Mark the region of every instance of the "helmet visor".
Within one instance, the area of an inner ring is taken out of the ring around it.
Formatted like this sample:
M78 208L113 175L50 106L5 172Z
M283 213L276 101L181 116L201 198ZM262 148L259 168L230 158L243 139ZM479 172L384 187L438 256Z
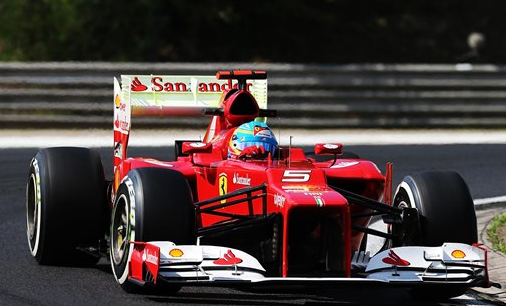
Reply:
M276 147L272 144L264 142L258 141L252 141L248 142L241 142L237 144L237 149L239 149L241 151L246 148L252 146L262 147L264 148L266 152L273 154L274 154L275 148Z

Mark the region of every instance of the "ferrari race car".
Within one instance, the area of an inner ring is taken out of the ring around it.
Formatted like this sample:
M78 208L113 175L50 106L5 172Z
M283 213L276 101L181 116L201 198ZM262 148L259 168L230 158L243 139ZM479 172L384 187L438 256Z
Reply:
M277 111L267 109L267 81L265 71L218 71L216 78L207 76L142 76L124 75L114 81L114 175L111 181L106 180L100 156L96 151L85 148L58 147L40 150L31 161L26 193L27 235L30 252L40 264L91 265L107 255L116 280L127 292L148 285L174 292L188 285L264 287L301 285L338 286L345 283L394 285L411 288L417 294L429 291L431 296L448 297L460 295L470 286L489 287L486 250L478 244L475 210L467 185L458 173L446 171L425 171L406 176L393 194L392 181L392 164L387 164L384 176L374 163L345 152L341 143L316 143L310 154L290 144L280 145L266 123L268 117L276 117ZM198 116L208 115L212 119L202 140L175 142L175 160L169 161L127 156L132 118L140 116ZM386 241L379 251L372 253L367 249L367 237L380 236ZM388 226L387 232L369 228L372 217L382 219Z

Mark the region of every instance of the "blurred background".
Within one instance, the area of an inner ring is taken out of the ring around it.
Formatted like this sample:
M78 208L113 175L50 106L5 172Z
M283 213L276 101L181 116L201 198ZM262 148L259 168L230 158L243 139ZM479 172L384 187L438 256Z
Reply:
M497 0L489 1L454 0L440 1L406 1L384 0L368 1L328 0L230 1L222 0L172 1L141 0L121 2L109 0L1 0L0 5L0 127L16 128L81 127L110 128L112 112L112 77L123 73L174 74L213 74L220 69L266 69L269 74L269 107L280 111L280 126L311 128L506 128L506 70L504 65L506 50L506 3ZM158 127L168 123L183 126L194 126L195 121L178 118L159 119L147 118L137 123L144 127Z
M502 1L447 0L443 1L406 1L384 0L368 1L326 0L230 1L224 0L170 1L142 0L121 2L110 0L2 0L0 6L0 59L4 61L125 61L158 62L174 61L195 62L228 62L232 61L253 62L337 63L379 62L390 63L451 63L461 60L469 53L468 36L473 32L481 32L484 46L472 57L473 62L505 63L506 4Z

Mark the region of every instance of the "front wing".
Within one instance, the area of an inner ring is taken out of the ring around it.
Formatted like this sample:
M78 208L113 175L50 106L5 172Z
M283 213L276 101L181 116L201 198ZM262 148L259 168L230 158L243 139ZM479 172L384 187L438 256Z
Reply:
M403 286L413 286L427 284L442 284L467 287L490 287L487 270L487 251L481 247L457 243L446 243L440 247L399 247L386 250L371 257L366 253L356 253L352 262L355 277L264 277L265 270L254 257L240 250L217 246L177 245L171 242L145 242L132 242L134 246L129 266L129 280L139 285L155 284L159 281L188 285L248 285L257 287L264 285L287 285L296 284L331 285L343 283L397 284Z

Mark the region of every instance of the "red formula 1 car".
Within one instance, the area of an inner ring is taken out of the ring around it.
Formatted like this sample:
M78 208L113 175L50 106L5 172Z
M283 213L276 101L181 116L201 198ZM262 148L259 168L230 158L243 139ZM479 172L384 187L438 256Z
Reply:
M31 163L27 191L27 234L31 253L40 264L92 264L108 253L116 281L126 290L148 285L159 286L175 291L183 285L254 286L274 285L289 286L294 284L337 286L344 283L392 284L413 288L413 292L431 292L431 296L449 297L459 295L472 286L490 287L487 270L486 251L478 245L474 206L465 182L454 172L432 171L416 173L405 177L392 197L392 166L388 163L385 175L370 161L344 155L341 143L315 143L313 159L300 148L279 145L265 118L276 116L276 111L267 110L267 73L260 71L221 71L215 77L163 76L122 76L122 84L115 80L114 121L114 179L106 182L100 156L94 151L83 148L50 148L39 151ZM196 116L209 115L212 119L202 141L175 141L176 158L174 162L127 156L127 150L132 118L138 116ZM367 236L378 236L386 239L383 247L372 255L367 248ZM373 216L380 216L388 226L388 232L379 231L368 227Z

